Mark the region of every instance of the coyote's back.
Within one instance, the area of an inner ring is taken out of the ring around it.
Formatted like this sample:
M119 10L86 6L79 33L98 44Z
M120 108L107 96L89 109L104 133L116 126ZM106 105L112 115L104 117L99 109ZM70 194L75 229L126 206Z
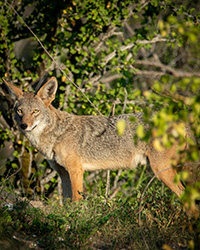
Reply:
M109 117L99 116L78 116L55 109L51 104L55 96L57 88L57 81L53 76L36 94L23 92L16 87L4 81L11 94L15 96L16 100L14 107L17 122L22 133L28 138L35 148L39 150L47 159L52 167L60 174L62 180L63 192L64 198L70 197L74 200L79 200L81 196L80 194L83 190L83 174L84 170L112 169L129 168L134 169L140 161L143 165L147 158L153 171L157 176L161 180L174 192L179 196L184 189L181 183L175 184L174 180L176 173L175 169L171 168L171 160L178 160L178 156L177 152L178 142L173 145L170 149L166 149L159 151L154 148L152 139L147 143L138 139L137 142L134 140L138 124L143 124L148 130L148 124L144 124L142 112L133 114ZM119 120L125 120L125 129L123 135L118 135L117 130L117 124ZM134 122L130 122L130 117L134 117Z

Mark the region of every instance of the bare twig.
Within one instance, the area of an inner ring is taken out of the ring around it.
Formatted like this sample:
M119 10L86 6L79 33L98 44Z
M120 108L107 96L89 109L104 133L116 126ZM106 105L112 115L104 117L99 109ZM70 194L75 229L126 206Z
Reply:
M161 69L162 71L166 73L166 72L170 72L173 76L178 77L190 77L195 76L200 77L200 73L198 72L185 72L178 70L175 69L169 66L165 65L160 62L151 61L143 60L138 60L134 62L134 64L141 65L157 67ZM163 72L158 72L152 71L155 73L153 74L161 73Z
M105 196L108 197L109 197L110 191L110 170L107 170L107 180L106 187ZM114 116L115 112L115 103L114 101L112 108L112 116Z
M60 206L63 206L62 190L62 186L61 179L59 176L58 181L58 190L59 202Z
M110 199L113 199L119 190L119 186L118 188L116 188L110 197Z
M105 41L105 40L114 35L114 33L116 29L116 27L110 27L107 32L103 34L100 38L100 42L96 43L94 43L95 51L95 53L98 53L103 45Z
M16 169L16 172L15 172L9 176L9 172L10 173L12 169L9 170L7 175L3 181L1 182L4 183L9 179L16 175L17 173L21 171L22 167L21 165L20 167L17 171Z
M128 95L126 87L125 89L124 87L125 95L123 107L123 109L122 113L124 113L126 108L127 102L127 97Z
M164 72L155 71L143 70L138 70L134 72L135 75L139 75L151 78L161 77L160 76L166 75L166 73Z
M41 180L41 185L45 185L47 183L53 178L56 176L57 173L54 169L50 174Z
M106 186L105 197L109 197L110 189L110 170L107 170L107 181Z
M113 199L119 190L119 187L117 187L119 178L122 172L122 170L118 170L118 172L116 176L115 175L114 183L112 189L113 192L111 196L110 195L110 199Z

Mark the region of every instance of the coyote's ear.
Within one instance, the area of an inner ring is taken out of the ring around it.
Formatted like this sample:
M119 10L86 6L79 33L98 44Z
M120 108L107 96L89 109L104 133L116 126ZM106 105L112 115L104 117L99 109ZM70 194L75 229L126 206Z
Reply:
M10 97L15 100L16 99L23 95L23 91L15 86L9 83L4 79L3 78L4 83L6 86L9 92Z
M45 83L39 90L36 95L42 99L44 103L48 106L55 98L55 96L57 88L57 81L55 77L53 77Z

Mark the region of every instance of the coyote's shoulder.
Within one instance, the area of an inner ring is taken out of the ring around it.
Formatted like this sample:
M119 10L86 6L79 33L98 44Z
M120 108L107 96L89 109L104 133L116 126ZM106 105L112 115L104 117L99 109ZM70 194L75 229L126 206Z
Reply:
M182 183L174 184L174 178L177 172L171 168L171 159L177 159L177 142L169 149L165 149L161 151L156 150L153 146L152 139L148 143L138 140L136 144L134 139L138 125L143 124L145 128L149 126L143 122L143 114L139 113L109 117L99 116L79 116L71 114L56 109L50 104L54 100L57 87L57 81L53 76L45 85L41 87L37 93L27 93L4 81L11 94L15 96L16 100L14 107L17 122L21 131L40 152L48 159L52 167L57 170L61 177L62 181L64 197L71 197L75 200L80 199L80 192L82 192L83 174L84 170L110 169L131 168L135 168L140 160L143 164L147 158L154 173L159 173L158 177L179 196L182 192L183 188ZM125 129L123 135L118 135L117 130L117 124L119 120L125 120Z

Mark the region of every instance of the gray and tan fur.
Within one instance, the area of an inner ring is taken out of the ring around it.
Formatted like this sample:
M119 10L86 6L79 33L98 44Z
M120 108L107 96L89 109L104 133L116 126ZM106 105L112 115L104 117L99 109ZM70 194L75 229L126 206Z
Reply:
M64 198L69 197L76 201L82 198L80 194L83 190L83 174L85 170L117 169L128 168L132 169L136 167L140 161L144 162L147 157L151 167L155 174L162 170L171 167L171 158L177 158L177 145L173 145L170 149L166 149L162 151L158 151L153 147L152 140L148 143L140 141L135 145L133 138L136 132L138 124L143 122L141 113L109 117L99 116L79 116L71 114L56 109L50 104L54 100L57 87L57 79L53 77L36 93L23 92L18 88L4 81L11 94L15 96L16 101L14 107L18 124L21 131L33 145L38 150L46 157L50 164L60 175L62 181L63 193ZM184 189L181 183L175 184L174 179L176 171L172 168L162 172L157 176L174 192L180 196ZM121 119L126 120L125 133L121 136L118 135L116 128L117 121ZM136 122L129 122L130 115L136 117Z

